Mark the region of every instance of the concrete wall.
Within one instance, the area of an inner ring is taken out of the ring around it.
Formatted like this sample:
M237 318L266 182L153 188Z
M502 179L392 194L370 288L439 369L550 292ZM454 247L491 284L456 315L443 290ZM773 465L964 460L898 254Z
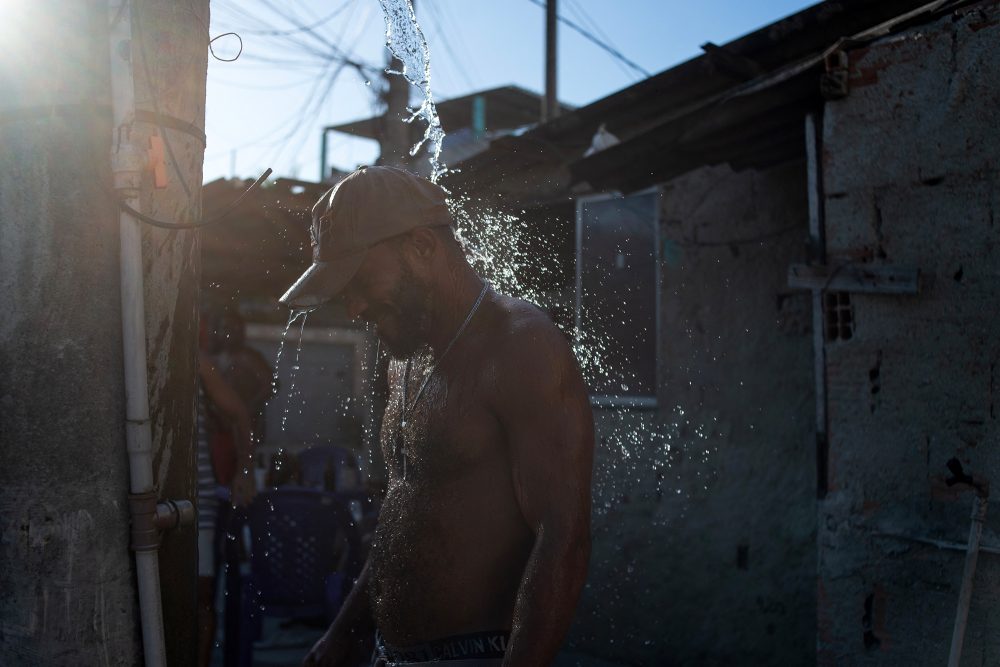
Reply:
M659 409L654 411L598 411L599 448L595 480L594 550L589 578L569 649L617 663L644 665L794 665L812 662L815 644L815 470L813 374L808 295L786 288L787 265L803 261L807 221L804 163L793 162L764 171L732 172L728 167L702 168L663 186Z
M109 158L111 134L108 92L107 10L104 2L39 2L29 12L14 13L2 66L0 152L0 294L3 316L0 320L0 435L4 463L0 468L0 515L3 529L0 579L0 663L8 665L40 664L131 665L139 656L136 604L128 539L118 264L118 223L114 205L104 189L110 183Z
M5 56L0 62L0 293L3 315L0 319L0 526L0 664L132 665L141 662L132 558L128 549L127 466L123 426L124 387L122 381L118 214L111 196L108 10L106 1L21 3L5 12ZM145 230L144 237L149 371L156 478L164 497L191 498L194 479L193 427L197 276L196 233ZM207 0L180 4L136 3L161 112L203 127L206 48ZM170 664L193 664L196 557L194 528L166 537L161 559ZM143 190L143 209L167 221L199 217L202 141L176 130L169 136L191 193L186 192L168 163L169 186L156 192L149 182ZM143 70L137 72L137 108L152 110L150 89ZM158 131L148 122L135 127L142 139Z
M823 137L826 227L831 266L848 260L919 268L931 280L920 296L851 295L854 329L851 339L826 343L830 442L829 496L819 506L819 663L825 665L937 665L946 664L963 566L963 554L880 535L886 533L966 542L972 498L945 487L946 460L957 456L968 471L1000 482L1000 458L996 454L1000 344L1000 317L997 312L1000 139L996 123L1000 97L1000 8L992 2L976 5L850 53L851 90L848 98L827 104ZM979 560L962 665L1000 663L1000 558L985 554ZM995 512L988 519L983 541L997 545L999 521Z

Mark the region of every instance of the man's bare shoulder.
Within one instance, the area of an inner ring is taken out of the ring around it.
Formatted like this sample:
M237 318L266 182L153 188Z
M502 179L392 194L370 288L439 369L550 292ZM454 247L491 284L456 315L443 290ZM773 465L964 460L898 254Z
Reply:
M547 313L534 304L519 298L502 295L497 295L496 304L501 314L501 325L496 331L498 340L496 342L505 352L516 354L519 350L523 351L526 343L552 347L569 352L570 348L567 338L555 324Z
M523 382L526 377L536 377L540 380L562 378L579 375L577 363L568 339L546 313L537 306L521 299L499 295L496 304L500 312L500 325L494 329L493 347L498 379L511 379Z

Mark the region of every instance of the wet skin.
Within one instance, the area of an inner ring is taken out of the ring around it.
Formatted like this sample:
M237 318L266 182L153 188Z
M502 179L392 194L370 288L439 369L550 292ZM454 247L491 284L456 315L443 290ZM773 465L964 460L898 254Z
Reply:
M421 398L408 417L406 430L400 429L405 362L394 361L390 368L391 393L383 422L381 445L389 470L389 482L372 551L372 607L377 624L389 644L405 645L440 637L484 630L510 630L515 597L535 538L517 503L512 468L503 427L492 406L497 392L497 365L502 363L500 339L511 328L512 308L527 310L527 306L491 295L456 345L433 374ZM423 357L412 367L406 395L411 406L430 360ZM397 455L396 437L407 460L404 479L402 457Z
M381 445L388 469L388 485L369 562L340 615L307 658L306 664L341 664L352 638L366 631L362 618L373 618L387 643L404 646L463 633L503 630L512 632L504 665L544 665L552 662L572 619L589 560L590 480L593 449L592 416L584 384L569 345L545 314L530 304L489 291L465 332L438 365L417 405L406 415L407 428L400 429L405 361L393 360L388 371L390 393L381 433ZM384 243L374 247L343 294L349 315L373 324L381 340L397 357L414 359L406 389L407 406L414 402L426 368L457 331L483 285L465 261L440 245L435 234L423 228L413 231L401 250Z

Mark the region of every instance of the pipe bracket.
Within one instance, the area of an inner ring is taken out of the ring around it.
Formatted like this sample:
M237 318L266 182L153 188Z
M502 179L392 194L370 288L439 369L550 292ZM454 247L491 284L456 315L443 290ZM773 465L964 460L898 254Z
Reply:
M131 548L135 551L154 551L158 549L159 543L159 531L155 524L155 519L157 507L157 494L154 490L148 492L136 494L129 494L129 502L131 518Z
M156 551L159 547L161 537L163 532L183 526L193 524L195 519L195 509L193 504L186 500L168 500L158 503L156 490L149 492L129 495L129 501L131 517L131 548L135 551Z

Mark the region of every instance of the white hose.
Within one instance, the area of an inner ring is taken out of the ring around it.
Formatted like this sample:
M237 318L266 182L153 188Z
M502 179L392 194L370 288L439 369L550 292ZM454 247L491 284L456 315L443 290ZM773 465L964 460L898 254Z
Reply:
M143 271L140 222L120 211L120 267L124 374L126 399L126 438L129 461L131 494L153 492L152 445L149 417ZM126 196L126 203L137 210L143 156L132 143L131 132L134 119L134 82L131 64L131 17L129 0L109 0L111 77L113 128L112 163L116 189ZM158 550L135 551L143 649L146 667L164 667L166 663L158 564Z

